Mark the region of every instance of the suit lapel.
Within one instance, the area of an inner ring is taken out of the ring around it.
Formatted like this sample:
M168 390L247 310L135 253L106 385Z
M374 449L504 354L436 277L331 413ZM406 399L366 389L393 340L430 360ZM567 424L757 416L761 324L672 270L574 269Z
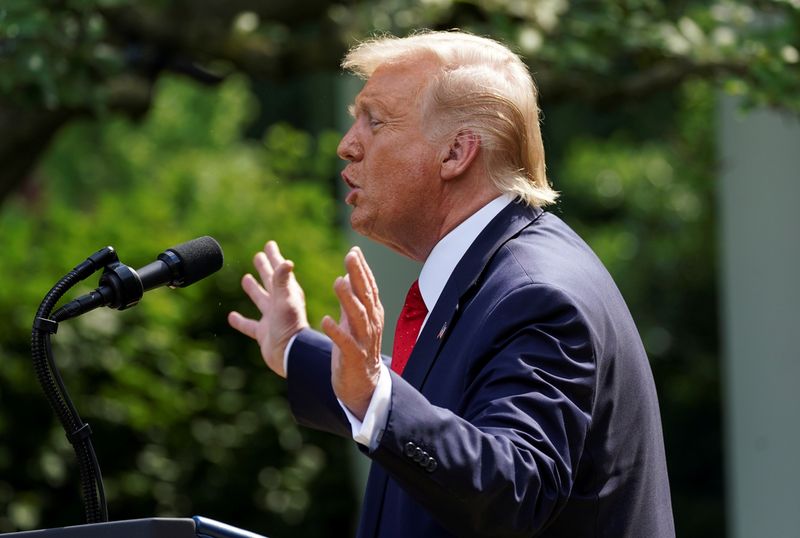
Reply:
M489 262L502 245L518 234L542 214L542 210L512 202L491 221L469 248L457 265L444 288L412 351L402 377L417 389L421 388L441 349L466 302L477 289L481 277Z

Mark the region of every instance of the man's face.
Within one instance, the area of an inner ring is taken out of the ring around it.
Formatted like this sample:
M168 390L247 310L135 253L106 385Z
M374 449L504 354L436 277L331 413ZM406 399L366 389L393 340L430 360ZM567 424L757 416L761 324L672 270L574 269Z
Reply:
M339 144L338 155L349 162L341 176L350 188L345 202L353 208L350 219L353 230L415 259L424 255L418 251L431 248L427 244L434 225L439 192L439 158L436 147L424 136L419 100L423 86L436 69L431 61L422 61L383 66L376 70L357 97L353 108L354 122Z

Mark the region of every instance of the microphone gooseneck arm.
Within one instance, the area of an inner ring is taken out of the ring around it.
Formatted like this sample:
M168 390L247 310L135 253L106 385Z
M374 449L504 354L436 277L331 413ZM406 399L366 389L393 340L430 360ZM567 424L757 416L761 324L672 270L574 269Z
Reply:
M205 236L187 242L167 250L158 256L157 260L136 271L121 263L113 247L106 247L93 254L57 282L44 298L37 311L33 324L31 340L32 361L39 382L51 407L62 425L77 457L83 505L86 523L99 523L109 521L101 471L91 439L91 428L80 417L70 397L53 357L50 337L57 332L59 322L72 318L101 306L107 306L122 310L137 304L145 291L161 286L185 287L220 269L223 263L223 255L219 244L211 237ZM98 287L93 291L70 302L53 312L54 307L68 290L100 269L104 269Z
M83 422L74 406L53 358L51 346L51 335L57 331L58 323L50 318L53 307L68 290L107 264L118 262L116 253L112 247L107 247L98 251L61 278L45 297L39 307L34 320L31 339L32 360L36 375L47 400L65 431L77 457L84 513L86 523L96 523L108 521L108 516L105 495L101 472L90 436L91 432L89 425Z

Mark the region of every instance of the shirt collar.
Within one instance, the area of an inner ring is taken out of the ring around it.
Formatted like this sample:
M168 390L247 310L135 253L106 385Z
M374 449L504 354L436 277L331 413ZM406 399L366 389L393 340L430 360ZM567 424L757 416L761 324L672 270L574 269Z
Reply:
M424 263L418 281L423 300L430 314L456 266L468 249L483 230L500 211L513 201L514 197L508 194L503 194L490 202L468 218L451 231L437 243Z

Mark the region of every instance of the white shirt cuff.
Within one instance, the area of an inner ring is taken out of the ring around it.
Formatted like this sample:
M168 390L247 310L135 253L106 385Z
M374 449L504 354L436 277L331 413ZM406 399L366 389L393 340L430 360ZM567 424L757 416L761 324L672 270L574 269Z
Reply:
M288 379L288 360L291 348L295 340L299 334L299 331L293 335L290 339L285 349L284 356L284 372Z
M386 426L391 399L392 382L388 367L382 362L380 366L380 372L378 382L365 415L363 422L353 415L341 401L337 399L351 425L352 438L360 444L366 446L371 451L377 447L380 437Z

